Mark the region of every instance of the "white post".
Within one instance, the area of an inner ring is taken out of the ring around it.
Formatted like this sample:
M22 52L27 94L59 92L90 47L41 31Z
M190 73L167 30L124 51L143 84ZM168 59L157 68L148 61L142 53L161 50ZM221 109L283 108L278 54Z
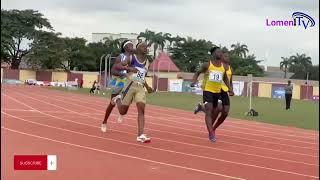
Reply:
M105 55L104 53L100 58L100 62L99 75L99 81L101 84L101 74L102 64L103 58Z
M249 87L250 88L249 91L249 110L253 109L252 108L252 74L248 74L249 80L250 80Z
M306 84L307 82L306 86L307 85L306 89L307 87L306 92L306 99L309 99L308 92L309 87L308 89L309 84L308 86L309 82L308 84L309 73L307 73L307 80Z
M109 66L110 66L110 60L111 58L110 57L111 55L110 54L106 55L105 59L104 88L106 88L107 87L107 84L109 80L109 76L107 80L107 73L109 73L110 74L110 70L109 70L109 72L107 71L108 70L108 68L110 69L110 67L107 67L107 64L109 64ZM100 83L101 83L101 82Z

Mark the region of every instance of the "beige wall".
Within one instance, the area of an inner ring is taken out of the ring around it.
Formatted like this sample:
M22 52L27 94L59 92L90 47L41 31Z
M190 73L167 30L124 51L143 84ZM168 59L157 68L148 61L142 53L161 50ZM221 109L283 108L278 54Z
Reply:
M19 79L20 81L24 81L28 79L34 79L35 81L36 77L36 72L31 70L20 70L19 73Z
M272 84L259 83L258 93L258 97L266 97L270 98L271 96L272 88Z
M98 75L88 74L83 74L83 82L84 80L83 85L83 87L86 88L91 88L93 84L94 81L97 80L98 80Z
M164 78L173 79L177 79L177 72L168 72L170 73L166 72L159 72L159 78ZM148 75L152 76L154 74L152 73L154 72L150 71L149 70ZM155 73L156 77L158 74L156 71Z
M63 72L52 72L52 81L57 82L66 82L67 80L67 73Z
M313 96L319 96L319 87L315 86L313 88Z
M292 94L293 92L292 97L294 99L300 99L300 85L294 84L293 87L293 91Z

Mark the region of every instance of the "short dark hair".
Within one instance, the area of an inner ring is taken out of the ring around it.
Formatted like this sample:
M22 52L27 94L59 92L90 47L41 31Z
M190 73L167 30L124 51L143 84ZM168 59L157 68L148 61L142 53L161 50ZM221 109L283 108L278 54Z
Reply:
M212 47L210 50L210 54L213 54L217 49L221 49L219 47L215 46L216 47Z

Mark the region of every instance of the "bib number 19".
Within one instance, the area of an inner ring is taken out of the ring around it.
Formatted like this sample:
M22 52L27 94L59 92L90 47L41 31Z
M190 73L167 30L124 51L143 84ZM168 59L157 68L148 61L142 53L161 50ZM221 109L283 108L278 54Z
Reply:
M214 72L210 72L209 77L210 81L215 82L221 82L222 80L222 78L223 76L221 72L212 71Z

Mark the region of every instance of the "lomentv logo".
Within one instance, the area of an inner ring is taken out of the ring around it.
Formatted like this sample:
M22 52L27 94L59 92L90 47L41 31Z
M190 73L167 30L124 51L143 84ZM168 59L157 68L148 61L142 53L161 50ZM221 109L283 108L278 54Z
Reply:
M315 22L313 18L307 14L300 12L294 12L292 15L292 19L286 20L272 20L266 19L266 26L284 26L291 27L289 26L296 27L302 27L305 29L310 28L308 27L313 27L315 26Z

